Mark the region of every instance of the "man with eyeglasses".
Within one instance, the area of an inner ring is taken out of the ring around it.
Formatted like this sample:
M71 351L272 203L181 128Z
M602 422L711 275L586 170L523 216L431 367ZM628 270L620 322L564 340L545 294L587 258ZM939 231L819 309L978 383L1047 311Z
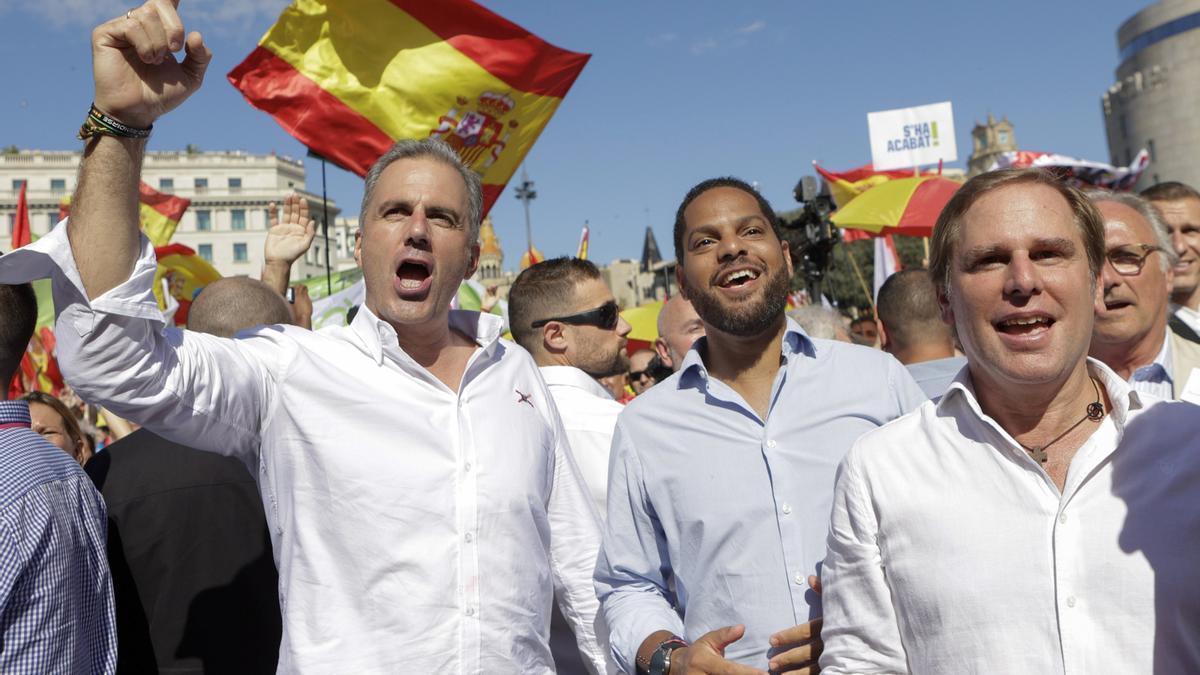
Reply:
M606 530L595 579L615 658L627 673L813 673L820 648L820 602L814 577L824 553L835 468L855 438L915 408L926 398L901 363L881 351L835 341L809 338L785 313L792 268L787 243L781 237L777 215L753 186L732 177L701 182L687 194L677 212L674 235L679 287L704 324L704 333L684 356L680 371L636 398L619 417L613 441Z
M1091 190L1088 194L1104 220L1106 259L1100 278L1104 295L1096 306L1096 314L1089 354L1103 362L1128 381L1133 388L1166 399L1178 398L1182 394L1193 368L1200 367L1200 345L1187 341L1168 329L1169 302L1177 259L1168 229L1153 206L1143 198L1131 194Z

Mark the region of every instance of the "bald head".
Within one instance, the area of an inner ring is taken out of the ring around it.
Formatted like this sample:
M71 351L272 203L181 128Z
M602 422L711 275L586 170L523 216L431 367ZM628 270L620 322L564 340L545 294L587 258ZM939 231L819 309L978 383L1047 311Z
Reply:
M222 337L230 337L242 330L265 324L292 324L291 314L285 299L263 282L246 277L232 277L218 280L205 286L190 307L187 324L189 330L206 333Z
M657 322L658 337L653 344L663 365L674 371L678 371L686 354L695 340L705 334L703 324L691 303L679 293L666 301L661 309Z
M934 286L929 272L924 269L910 269L897 272L888 278L880 289L876 304L878 318L883 328L884 349L906 364L954 356L953 338L948 325L942 321Z

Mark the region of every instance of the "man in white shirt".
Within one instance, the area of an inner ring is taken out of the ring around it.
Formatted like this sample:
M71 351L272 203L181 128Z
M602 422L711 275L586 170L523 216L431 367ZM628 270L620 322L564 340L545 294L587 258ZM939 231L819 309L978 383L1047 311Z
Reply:
M551 597L556 592L594 671L604 667L591 627L598 603L589 582L598 540L598 519L569 450L554 404L528 354L501 339L498 317L449 310L450 299L476 266L482 200L479 179L440 141L400 141L367 174L355 257L364 271L366 300L351 326L315 333L288 326L262 327L230 339L163 328L150 290L156 262L138 228L136 189L150 124L198 89L211 56L198 33L185 34L172 1L153 0L92 32L96 110L80 135L87 139L71 220L26 250L6 257L0 276L28 274L37 267L55 273L60 365L81 395L178 442L240 458L257 477L279 572L283 633L279 664L280 672L429 673L553 673L547 638ZM177 63L171 52L186 46L186 58Z
M630 362L626 350L626 336L632 328L620 315L616 301L597 267L591 261L564 257L544 261L525 269L515 280L509 292L509 321L514 340L533 356L556 404L574 455L599 512L604 514L610 446L617 415L624 409L597 380L628 371Z
M1103 220L1087 197L1036 170L1006 170L981 175L966 183L945 207L933 231L931 267L944 317L955 329L969 366L942 399L860 438L839 468L823 577L825 617L822 673L1019 673L1200 672L1200 590L1194 575L1200 564L1200 410L1188 403L1166 402L1132 389L1101 362L1086 359L1105 254Z
M623 407L597 379L628 371L626 336L632 328L620 315L616 301L598 269L591 261L564 257L544 261L522 271L509 291L509 323L513 338L533 356L560 413L566 435L594 503L601 514L605 512L609 455L614 426ZM560 614L554 614L549 641L559 675L579 673L583 666L568 629Z
M1155 209L1143 198L1127 193L1089 190L1088 195L1104 219L1106 259L1100 278L1103 290L1102 302L1096 308L1096 319L1089 353L1127 380L1133 388L1166 399L1177 398L1183 391L1193 369L1200 367L1200 346L1178 336L1167 328L1168 308L1176 259L1170 235Z
M1172 301L1171 329L1194 342L1200 342L1200 192L1183 183L1172 181L1154 185L1142 192L1141 196L1151 202L1158 211L1169 228L1174 249L1178 258L1173 270L1174 274Z

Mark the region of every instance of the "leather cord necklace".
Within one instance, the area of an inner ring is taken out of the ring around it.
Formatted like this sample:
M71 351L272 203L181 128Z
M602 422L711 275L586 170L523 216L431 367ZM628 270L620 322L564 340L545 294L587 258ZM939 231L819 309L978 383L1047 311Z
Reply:
M1047 462L1048 456L1045 449L1062 439L1085 421L1099 421L1104 417L1105 413L1104 405L1102 404L1100 390L1094 378L1089 378L1095 390L1097 400L1087 405L1085 415L1058 436L1043 445L1032 447L1026 446L1018 442L1021 447L1027 451L1034 460L1043 464Z

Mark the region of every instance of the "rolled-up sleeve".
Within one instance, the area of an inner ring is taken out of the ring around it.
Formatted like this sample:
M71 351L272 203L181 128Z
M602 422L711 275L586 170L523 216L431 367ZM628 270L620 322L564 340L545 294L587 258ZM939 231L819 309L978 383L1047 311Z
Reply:
M822 568L824 622L821 636L825 646L820 661L821 672L831 675L846 673L908 673L907 661L877 540L879 529L875 511L864 485L855 447L844 459L837 473L827 552Z
M682 620L670 601L669 585L670 565L665 536L646 491L641 463L631 439L618 417L610 458L606 527L600 556L595 570L595 583L603 614L611 633L611 648L618 665L627 673L636 673L635 658L640 644L652 633L663 629L681 635L684 629Z
M270 339L231 340L166 327L152 290L158 262L148 240L143 235L141 249L129 279L89 302L67 239L65 221L32 245L4 257L0 264L0 281L9 283L50 276L56 311L57 359L66 380L86 402L100 404L164 437L190 446L236 456L251 464L260 444L260 431L273 397L275 377L288 357L288 347Z

